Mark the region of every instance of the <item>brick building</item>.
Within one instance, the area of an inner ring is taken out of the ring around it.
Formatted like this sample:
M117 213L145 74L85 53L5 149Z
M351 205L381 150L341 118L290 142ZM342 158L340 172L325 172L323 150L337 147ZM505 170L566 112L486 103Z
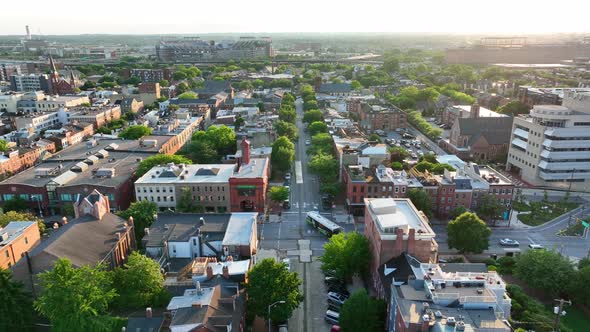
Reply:
M169 68L159 69L141 69L138 68L134 69L130 69L129 75L133 77L139 77L142 82L146 82L155 83L159 82L162 80L170 80L172 76L172 72Z
M404 129L407 127L407 118L406 113L393 106L387 108L377 105L362 104L360 116L360 128L367 132L373 132L377 130L389 131L393 131L399 128Z
M103 126L107 123L121 118L121 107L117 105L106 105L108 106L94 107L77 107L71 108L68 117L69 122L93 123L95 130Z
M433 263L437 261L438 245L435 239L435 234L429 225L427 217L414 206L409 199L401 198L365 198L366 207L365 214L365 235L368 239L373 254L370 266L372 285L379 295L386 293L378 270L389 261L404 254L411 255L422 262Z
M121 266L126 262L127 258L136 245L135 241L133 220L131 217L128 222L109 212L110 208L108 198L97 191L92 191L86 196L78 195L74 204L76 218L70 221L64 219L64 224L52 233L47 239L30 251L28 255L13 267L14 278L24 283L26 287L30 289L34 288L38 293L37 278L38 274L52 269L55 262L58 258L68 258L74 267L89 265L103 264L107 269L113 269Z
M13 266L24 256L26 252L30 250L40 242L40 234L37 222L33 221L12 221L4 227L0 227L0 268L7 269Z

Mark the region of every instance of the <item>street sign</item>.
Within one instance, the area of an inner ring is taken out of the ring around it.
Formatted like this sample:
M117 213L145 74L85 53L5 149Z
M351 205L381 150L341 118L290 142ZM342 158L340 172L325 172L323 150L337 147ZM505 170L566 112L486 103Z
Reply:
M584 221L582 221L582 225L587 228L590 227L590 224L588 222Z

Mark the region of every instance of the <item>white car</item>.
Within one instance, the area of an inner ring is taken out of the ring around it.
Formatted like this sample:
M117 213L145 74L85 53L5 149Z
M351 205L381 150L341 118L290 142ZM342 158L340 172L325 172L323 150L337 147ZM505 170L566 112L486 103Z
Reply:
M532 244L527 245L530 247L528 248L535 249L545 249L545 247L543 245L531 243Z
M308 138L305 142L305 145L310 145L311 143L311 142Z

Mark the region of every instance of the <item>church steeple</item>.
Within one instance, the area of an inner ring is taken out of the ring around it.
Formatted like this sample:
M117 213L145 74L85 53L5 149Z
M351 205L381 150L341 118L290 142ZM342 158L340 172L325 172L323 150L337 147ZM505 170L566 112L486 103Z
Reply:
M70 69L70 85L72 89L76 88L76 85L74 76L73 69Z
M51 55L49 56L50 66L50 76L51 90L52 94L56 95L59 94L59 90L58 86L59 80L59 74L57 70L56 66Z
M50 73L53 75L58 74L57 69L53 60L52 56L50 54L49 58L50 64Z

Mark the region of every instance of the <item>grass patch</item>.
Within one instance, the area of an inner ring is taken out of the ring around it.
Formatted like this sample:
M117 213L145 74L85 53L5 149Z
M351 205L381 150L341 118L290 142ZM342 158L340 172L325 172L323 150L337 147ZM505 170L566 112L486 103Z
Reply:
M545 202L532 202L528 205L530 208L530 213L524 214L519 214L518 219L525 224L531 226L538 226L543 224L558 217L563 214L577 207L579 204L571 202L558 201L556 202Z
M577 221L572 224L566 228L561 230L557 233L557 235L564 236L582 236L584 231L584 227L581 222L582 221Z
M571 306L566 308L566 316L562 318L563 325L564 325L573 331L582 331L587 330L588 326L590 326L590 316L581 310L576 307Z

